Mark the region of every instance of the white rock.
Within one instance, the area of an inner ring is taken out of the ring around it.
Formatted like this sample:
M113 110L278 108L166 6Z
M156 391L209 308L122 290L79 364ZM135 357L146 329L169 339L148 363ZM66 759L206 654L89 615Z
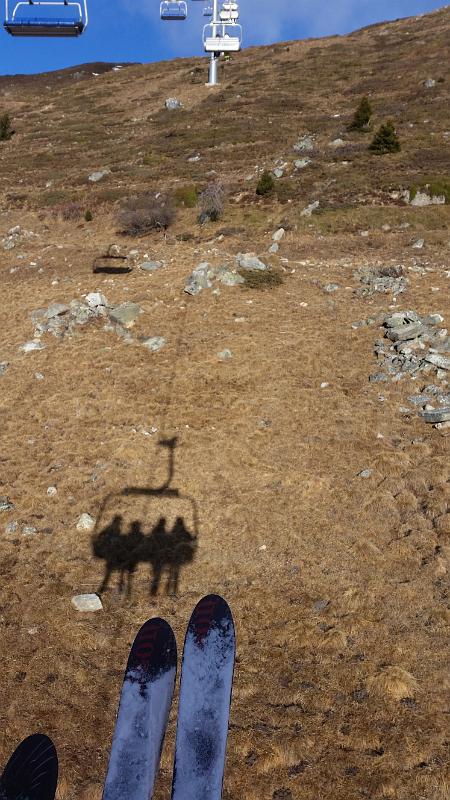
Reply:
M166 343L166 339L160 336L151 337L146 339L142 341L142 345L152 352L156 352L163 348Z
M95 526L95 520L90 514L85 512L81 514L77 522L76 527L77 531L87 531L89 532L93 530Z
M315 201L310 204L304 209L302 210L301 215L302 216L310 217L314 211L318 208L320 204L319 201Z
M41 342L37 341L30 341L20 346L20 350L21 350L26 353L45 349L45 345Z
M283 237L284 237L285 233L285 229L281 227L273 234L272 239L275 242L280 242Z
M56 496L57 492L57 488L54 486L49 486L47 489L47 495L50 497Z
M99 596L95 594L83 594L72 597L71 603L77 611L84 612L92 612L100 610L103 608L101 600Z
M93 309L99 307L105 307L109 304L106 298L102 293L98 292L93 292L86 295L85 301L89 307Z
M414 242L412 246L415 249L421 249L423 248L425 243L423 239L419 239Z

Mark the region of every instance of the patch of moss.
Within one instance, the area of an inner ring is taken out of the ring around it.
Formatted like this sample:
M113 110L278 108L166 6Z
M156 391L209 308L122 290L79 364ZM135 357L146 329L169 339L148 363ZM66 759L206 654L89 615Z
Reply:
M174 201L176 206L180 207L181 206L188 208L193 208L197 205L198 197L198 193L197 188L193 185L184 185L176 188L173 194Z
M278 270L272 268L265 270L242 270L238 273L244 278L245 283L240 285L244 288L262 290L274 288L283 284L284 280L282 273Z

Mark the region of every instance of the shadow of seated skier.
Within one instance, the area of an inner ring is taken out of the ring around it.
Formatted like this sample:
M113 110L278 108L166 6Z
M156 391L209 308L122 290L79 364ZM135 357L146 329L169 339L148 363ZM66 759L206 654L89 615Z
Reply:
M132 580L141 556L141 552L145 539L138 521L131 523L128 535L122 532L122 519L121 515L116 515L110 524L103 529L93 540L93 550L94 556L105 561L105 574L101 585L98 590L99 595L107 590L113 572L119 572L119 582L118 587L119 593L123 592L126 574L127 586L127 597L131 594Z
M163 572L167 572L166 594L176 595L178 591L180 569L194 559L197 543L196 537L190 533L185 524L183 518L178 516L170 533L166 529L166 517L161 517L148 538L148 559L151 565L153 574L150 590L150 594L154 596L158 593Z

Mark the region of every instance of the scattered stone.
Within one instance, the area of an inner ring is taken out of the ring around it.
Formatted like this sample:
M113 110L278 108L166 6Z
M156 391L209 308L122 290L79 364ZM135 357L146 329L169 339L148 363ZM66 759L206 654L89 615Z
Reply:
M330 147L332 147L336 149L340 148L346 145L346 142L341 138L337 138L330 143Z
M227 286L234 286L240 284L244 284L246 279L237 273L232 271L225 267L222 267L218 270L216 278L223 284Z
M166 343L166 339L160 336L151 337L146 339L141 340L141 344L145 347L152 352L156 352L160 350L164 347Z
M321 382L320 387L322 389L327 388L329 387L329 383L327 382Z
M285 229L281 226L272 236L272 240L275 242L279 243L283 238L285 234Z
M388 380L388 376L386 374L382 373L376 373L369 376L369 381L372 382L384 382Z
M245 270L267 270L268 266L263 263L254 253L238 253L236 257L237 262L239 267Z
M276 178L282 178L284 174L284 170L280 167L278 167L273 170L273 173Z
M425 244L424 239L419 239L415 241L412 246L415 249L423 249L424 245Z
M310 204L304 209L302 210L301 215L302 216L310 217L313 213L315 211L319 208L320 204L320 202L319 201L315 201Z
M382 293L392 292L394 296L398 295L406 290L409 281L403 276L403 267L399 265L378 268L365 266L356 271L354 277L363 285L356 290L356 294L363 297L372 295L377 292Z
M302 158L304 159L298 159L294 161L294 165L296 169L303 169L307 167L308 165L312 163L311 159L307 158Z
M417 191L414 197L410 201L410 205L418 207L424 207L432 205L438 205L445 204L446 200L445 195L440 195L438 196L434 195L430 196L426 191Z
M373 472L373 470L371 469L364 469L358 473L358 477L365 478L370 478Z
M440 369L445 370L450 370L450 357L442 356L436 353L430 353L423 359L427 362L432 364Z
M6 371L9 365L9 362L0 362L0 376L2 376Z
M277 242L273 242L271 246L269 247L268 252L271 254L276 254L279 250L279 245Z
M76 529L81 532L83 531L90 532L95 528L96 521L89 513L85 512L80 515L76 525Z
M47 488L47 495L50 497L56 496L57 494L57 489L55 486L51 486Z
M168 110L175 110L180 109L184 106L183 105L181 101L175 98L171 97L170 97L165 100L165 108Z
M97 182L101 180L106 176L111 173L111 170L108 168L102 170L96 171L89 175L88 180L91 182Z
M5 527L5 533L8 534L13 534L17 532L19 527L18 522L16 521L9 521Z
M429 401L429 395L425 394L421 394L417 395L412 395L408 397L409 402L413 405L422 407L426 405Z
M197 162L201 160L201 158L200 154L195 154L197 155L192 156L187 159L188 162L193 163ZM208 212L203 212L208 215L207 216L205 220L203 221L208 221L211 219L210 218L209 214L206 213Z
M26 525L26 524L22 526L22 534L25 535L34 535L37 533L37 529L35 526L31 525Z
M329 283L323 286L323 291L327 292L328 293L332 293L340 289L341 285L337 283Z
M314 149L314 140L312 136L308 135L302 135L297 141L293 148L295 152L312 152Z
M46 309L45 314L46 319L49 320L66 314L70 311L69 306L59 303L53 303Z
M72 597L71 603L77 611L84 612L94 612L103 609L102 603L100 597L96 594L83 594Z
M139 269L140 269L147 272L154 272L163 267L164 266L164 262L160 261L145 261L139 265Z
M424 326L419 322L411 322L395 328L391 327L387 331L385 336L394 342L401 341L406 341L414 338L425 332Z
M13 510L14 509L14 505L10 500L8 496L0 496L0 512Z
M436 83L436 80L431 78L427 78L424 82L424 84L425 88L429 89L435 87Z
M20 350L21 350L26 353L34 351L37 351L45 349L45 344L39 341L30 341L20 346Z
M218 353L218 355L217 353L219 360L223 361L228 360L232 358L232 351L228 349L224 349L224 350Z
M106 298L102 293L98 292L93 292L86 295L85 299L87 306L91 309L96 309L100 307L108 307L108 302Z
M44 375L40 372L36 372L35 375L35 379L38 380L44 380Z
M420 413L422 417L426 422L431 423L441 423L450 421L450 406L439 409L425 410Z
M127 329L132 327L139 316L142 312L140 306L132 302L125 302L108 310L108 315L111 320Z
M214 277L214 273L210 266L209 262L201 262L193 271L189 277L184 290L187 294L194 296L200 293L204 289L212 287L212 278Z
M322 611L326 609L330 604L330 601L325 599L321 599L314 602L314 609L317 611Z

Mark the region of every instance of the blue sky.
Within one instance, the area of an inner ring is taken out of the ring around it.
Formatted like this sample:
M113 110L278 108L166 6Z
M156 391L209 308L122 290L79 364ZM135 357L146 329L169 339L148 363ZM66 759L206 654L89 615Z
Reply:
M92 61L146 62L183 56L202 54L201 37L203 1L188 0L189 17L186 22L160 22L159 17L159 0L89 0L90 26L80 39L69 41L42 39L14 39L0 29L0 74L40 72ZM336 33L344 33L374 22L419 14L441 7L444 3L434 0L321 0L240 0L241 20L244 27L244 45L264 44L281 40L321 36Z

